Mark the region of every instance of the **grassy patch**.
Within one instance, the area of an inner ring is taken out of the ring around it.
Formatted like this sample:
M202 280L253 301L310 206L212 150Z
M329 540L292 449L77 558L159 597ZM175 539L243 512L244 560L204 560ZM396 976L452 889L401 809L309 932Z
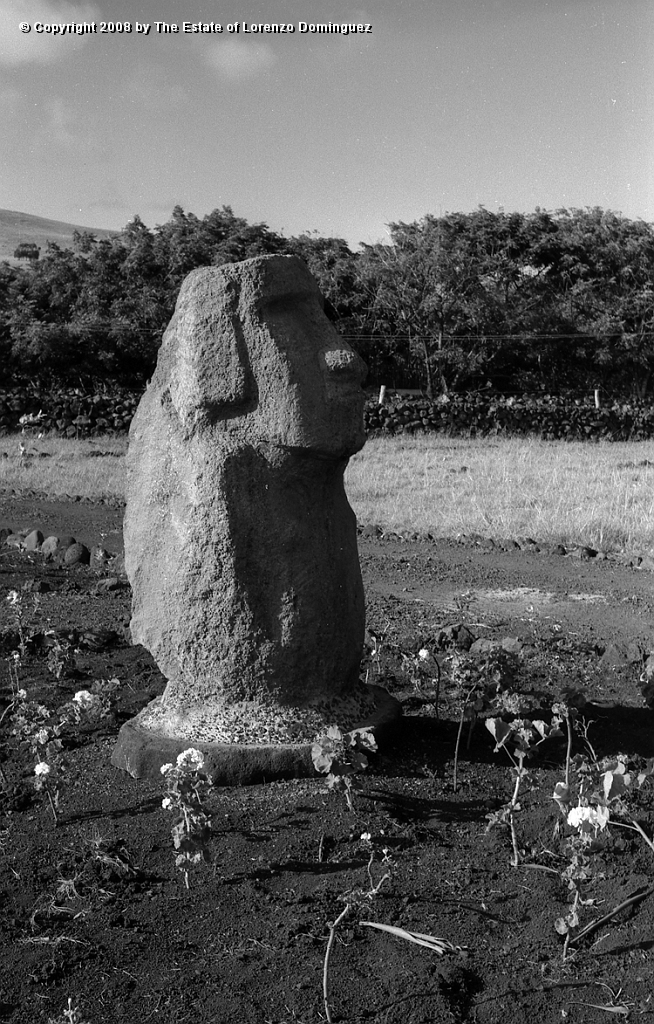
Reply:
M78 495L92 497L122 496L124 490L124 456L127 446L127 438L102 437L86 440L71 440L49 435L40 439L15 434L0 437L0 491L14 489L18 491L29 489L46 492L52 495Z
M345 477L349 499L361 523L376 523L387 529L429 530L441 537L473 532L499 537L529 535L540 541L588 544L602 549L654 550L654 442L584 444L523 439L464 440L433 435L413 438L374 438L351 461ZM111 437L80 441L57 438L23 438L20 434L0 438L0 489L38 489L54 495L122 496L124 492L124 457L127 439ZM27 451L21 455L21 442Z
M348 496L360 522L377 523L387 529L429 530L442 537L472 532L499 537L529 535L540 541L588 544L597 548L645 550L654 547L654 442L584 444L523 439L456 440L436 435L406 439L371 439L362 452L351 460L346 477Z

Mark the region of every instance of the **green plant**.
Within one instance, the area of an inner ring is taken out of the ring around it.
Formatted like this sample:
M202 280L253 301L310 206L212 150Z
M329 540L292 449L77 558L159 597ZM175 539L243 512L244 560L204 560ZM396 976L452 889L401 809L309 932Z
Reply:
M362 787L358 777L368 766L368 754L376 751L377 745L373 734L368 730L360 729L344 734L337 726L329 726L325 733L318 736L312 747L312 759L316 771L327 774L326 784L329 790L343 790L349 809L354 812L353 793Z
M450 672L454 691L461 703L461 708L454 756L453 789L456 793L458 786L458 763L464 723L469 723L467 744L469 748L475 724L479 718L494 711L516 713L527 708L527 699L514 691L515 679L518 665L516 656L500 648L490 652L481 662L469 656L454 652L450 657Z
M12 590L8 594L6 599L12 609L12 613L13 622L18 633L19 641L19 650L21 659L26 657L27 649L27 645L29 638L27 631L27 626L30 620L34 618L39 606L39 594L33 595L32 610L26 609L26 599L23 592Z
M572 802L570 785L558 782L553 797L565 817L566 823L574 831L566 840L565 847L570 863L561 874L573 895L572 907L568 914L555 920L555 928L564 938L563 956L565 960L570 943L575 944L599 927L597 920L579 931L579 906L590 905L595 901L581 899L581 886L593 875L590 855L603 848L602 837L609 832L609 824L637 831L654 853L654 842L630 813L627 804L629 793L634 784L639 788L654 774L654 759L648 762L644 770L635 775L627 770L627 759L620 755L616 758L590 763L580 755L574 760L577 773L576 802ZM605 923L626 906L643 897L639 892L635 897L601 918L601 923Z
M72 1000L69 996L68 1001L68 1007L62 1011L62 1015L58 1019L50 1018L49 1017L48 1024L88 1024L88 1022L83 1019L82 1011L77 1007L73 1007Z
M61 788L64 780L64 765L61 758L63 747L62 734L70 725L95 724L109 713L110 703L106 694L82 690L78 691L71 700L63 705L54 713L38 702L27 700L26 690L19 690L13 702L13 732L19 743L26 745L36 760L34 786L36 791L46 793L56 827L58 823L57 812Z
M497 811L487 815L488 823L487 830L498 825L508 825L510 831L513 851L512 866L518 868L520 861L520 855L515 824L515 816L521 809L519 798L520 788L530 779L524 763L528 755L541 743L550 737L562 735L560 728L560 719L554 717L549 725L541 720L515 719L507 724L500 718L490 718L484 723L496 742L494 750L504 749L512 762L511 770L515 779L512 797ZM513 754L509 748L510 744L513 748Z
M46 662L48 670L59 680L64 672L74 668L76 663L75 655L71 643L67 640L54 636L52 644L49 648Z
M166 795L162 801L162 808L177 814L177 819L171 830L175 850L177 850L176 865L184 874L186 887L189 888L189 869L210 860L208 842L211 835L210 819L204 807L203 802L211 786L210 780L201 770L204 764L204 755L196 748L189 748L178 755L176 764L168 763L163 765L160 770L166 782Z

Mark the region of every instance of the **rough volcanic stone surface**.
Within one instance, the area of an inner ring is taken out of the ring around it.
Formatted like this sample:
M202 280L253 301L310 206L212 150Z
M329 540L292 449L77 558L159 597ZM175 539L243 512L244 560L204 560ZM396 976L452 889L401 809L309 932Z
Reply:
M318 287L302 261L293 256L271 256L192 272L185 281L161 347L156 370L138 408L130 430L124 527L125 565L133 595L131 636L150 651L168 681L164 695L140 712L137 725L162 737L225 743L306 742L324 725L341 721L347 729L375 714L375 698L358 680L364 636L364 596L358 557L355 518L346 497L342 478L349 458L363 447L364 363L339 335L325 315Z

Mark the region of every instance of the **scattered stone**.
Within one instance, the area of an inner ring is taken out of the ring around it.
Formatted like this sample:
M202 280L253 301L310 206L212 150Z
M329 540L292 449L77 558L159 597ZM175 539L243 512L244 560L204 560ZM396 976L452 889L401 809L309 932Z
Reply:
M9 527L2 527L0 530L0 547L4 546L8 537L13 535L13 530Z
M22 550L24 547L24 541L28 531L23 531L17 534L11 534L5 538L5 546L17 548Z
M529 537L518 536L515 539L516 544L521 550L536 553L540 550L536 541Z
M501 640L501 648L508 653L516 654L520 654L523 649L523 642L517 638L507 637Z
M48 557L52 557L56 554L63 555L67 549L69 547L76 543L75 538L70 536L65 535L60 537L55 535L51 535L44 540L41 549L41 553Z
M475 640L469 648L469 652L472 656L487 654L497 649L501 646L499 641L483 638Z
M643 656L640 647L635 643L631 643L626 645L620 644L610 644L605 650L600 659L598 667L601 672L612 672L626 668L630 666L641 662Z
M644 555L642 558L638 567L639 569L647 571L654 571L654 558L648 555Z
M90 550L82 543L76 542L66 548L63 558L64 564L68 565L79 564L90 564Z
M32 593L46 593L51 592L52 588L49 582L37 579L31 579L23 586L22 590Z
M107 593L124 589L128 586L125 581L121 581L118 577L109 577L98 582L93 591L96 597Z
M587 561L593 559L597 556L597 550L590 547L581 545L568 552L568 557L579 559L583 561Z
M445 627L439 631L436 641L437 646L441 649L446 649L454 647L460 650L469 651L475 640L474 636L464 624L459 623Z
M384 534L381 526L372 524L374 525L366 525L359 528L359 535L364 538L379 538Z
M28 533L24 542L24 549L31 552L35 552L39 550L44 540L44 535L40 530L36 529Z

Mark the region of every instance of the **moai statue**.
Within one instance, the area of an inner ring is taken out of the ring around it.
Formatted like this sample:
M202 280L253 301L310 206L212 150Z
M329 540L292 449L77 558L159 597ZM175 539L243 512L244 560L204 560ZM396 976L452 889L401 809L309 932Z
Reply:
M364 686L358 677L364 637L364 596L357 549L356 522L345 493L343 478L348 459L365 445L362 382L366 366L327 320L318 287L303 262L295 256L265 256L221 267L196 270L186 278L160 351L156 371L140 403L130 431L124 540L126 569L133 591L131 638L149 650L167 680L165 692L122 729L112 761L136 775L151 774L174 753L193 745L204 751L219 777L221 761L240 766L222 773L228 779L294 773L300 762L286 750L307 744L323 727L337 723L344 731L396 715L396 705L381 688ZM286 749L281 760L274 748Z

